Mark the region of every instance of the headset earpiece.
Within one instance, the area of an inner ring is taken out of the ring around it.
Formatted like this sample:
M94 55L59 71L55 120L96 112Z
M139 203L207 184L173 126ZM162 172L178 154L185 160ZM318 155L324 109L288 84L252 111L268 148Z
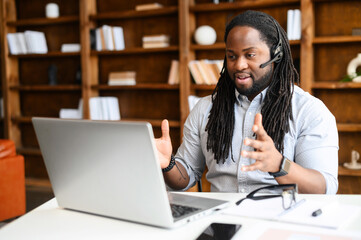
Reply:
M260 65L260 68L263 68L272 63L275 62L277 63L281 61L283 57L283 50L282 39L281 35L280 30L276 22L272 19L276 27L276 29L278 33L278 43L272 47L271 52L271 60L270 60L267 62Z

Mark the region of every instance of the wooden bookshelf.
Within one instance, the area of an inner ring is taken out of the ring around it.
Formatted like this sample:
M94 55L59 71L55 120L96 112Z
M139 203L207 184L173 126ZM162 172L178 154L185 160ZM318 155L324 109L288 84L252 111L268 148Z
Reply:
M290 41L294 61L300 63L299 69L301 80L300 86L304 89L322 100L336 117L340 138L339 163L341 165L348 160L351 149L361 151L361 117L358 113L361 97L361 83L339 82L345 75L348 62L361 51L361 36L351 36L352 28L360 28L361 16L355 9L361 9L361 1L351 0L265 0L222 2L216 5L210 0L159 0L163 8L145 11L135 11L135 5L145 2L140 0L130 1L106 0L53 0L60 6L60 17L55 19L46 19L45 14L46 1L38 0L1 0L1 56L2 96L4 100L5 115L0 124L0 134L15 141L18 151L26 157L26 176L30 185L47 180L47 176L31 122L31 117L36 116L58 117L60 108L77 108L79 99L83 98L83 115L85 119L90 119L88 99L95 96L118 96L122 120L148 121L152 123L156 137L160 135L160 125L163 118L170 119L171 134L174 150L180 145L183 125L189 113L188 104L188 95L204 96L212 93L214 85L194 85L187 66L190 60L212 59L224 59L224 47L223 37L226 24L235 15L249 9L263 11L275 17L285 30L287 25L287 10L299 8L302 14L302 40ZM48 54L32 54L10 55L7 44L6 34L27 30L41 31L45 33L49 50ZM90 29L104 25L123 26L125 43L125 49L120 51L95 51L90 48ZM108 86L107 79L110 71L136 71L136 86ZM193 34L196 28L202 25L209 25L215 29L217 34L216 43L210 46L198 45L193 41ZM340 193L361 192L352 186L352 182L361 182L361 175L340 167ZM142 48L142 35L167 34L171 36L170 47L147 49ZM169 69L173 59L179 60L180 78L180 85L167 85ZM47 70L51 63L58 67L58 84L52 87L48 83ZM82 47L79 53L61 53L60 48L62 43L80 43ZM81 68L81 83L76 82L76 75Z

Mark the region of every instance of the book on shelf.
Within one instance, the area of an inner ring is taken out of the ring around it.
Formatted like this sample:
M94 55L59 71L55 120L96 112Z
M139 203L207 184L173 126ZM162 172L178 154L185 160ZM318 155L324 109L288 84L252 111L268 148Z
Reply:
M40 54L47 53L48 51L45 35L43 32L33 31L28 30L24 32L8 33L7 36L8 45L10 53L14 55L31 53Z
M163 6L162 4L155 2L154 3L142 4L137 5L135 6L135 10L138 11L150 10L162 8Z
M81 45L77 43L66 43L61 45L61 52L80 52L81 48Z
M145 42L147 43L143 43L143 48L160 48L169 47L169 43L165 42Z
M143 48L157 48L168 47L170 42L170 36L165 34L159 34L157 35L146 35L142 37Z
M134 71L122 71L120 72L110 72L109 74L108 81L108 85L135 85L136 83L136 72Z
M205 84L210 85L217 84L223 65L223 60L212 60L205 59L201 60L195 60L191 61L188 63L188 67L192 76L193 79L196 84Z
M45 36L44 32L35 31L31 31L29 30L24 32L26 43L28 53L43 54L48 52L48 50Z
M179 61L177 60L172 60L171 63L171 65L168 77L168 84L172 84L171 85L175 84L179 84Z
M301 38L301 11L298 9L289 9L287 12L287 36L289 40L300 40Z
M120 115L118 98L116 97L93 97L89 99L90 116L91 120L111 120L115 121L120 120Z
M124 35L123 28L119 26L114 26L104 25L93 30L92 28L90 31L90 40L91 48L98 51L106 50L109 51L118 50L116 51L125 50Z
M142 41L145 42L169 42L170 38L170 36L165 34L159 34L157 35L146 35L142 37Z
M73 109L65 108L60 109L59 113L59 117L65 119L82 119L83 117L83 103L81 98L79 101L78 107L77 109Z

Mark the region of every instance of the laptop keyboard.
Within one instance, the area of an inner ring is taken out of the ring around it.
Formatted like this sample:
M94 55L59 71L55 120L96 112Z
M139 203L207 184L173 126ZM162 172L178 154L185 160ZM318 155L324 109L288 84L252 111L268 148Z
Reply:
M186 206L175 204L170 204L172 212L173 217L176 218L180 217L189 213L199 210L201 208L198 208Z

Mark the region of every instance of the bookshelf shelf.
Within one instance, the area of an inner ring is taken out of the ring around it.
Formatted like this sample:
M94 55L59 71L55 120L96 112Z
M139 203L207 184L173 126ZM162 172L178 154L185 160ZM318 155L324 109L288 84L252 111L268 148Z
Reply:
M75 23L79 22L79 16L62 16L60 17L51 19L47 18L38 18L15 20L8 21L6 22L8 26L18 27L31 26L51 25L60 24Z
M192 89L195 90L206 90L213 91L213 90L215 87L215 85L198 84L197 84L192 84Z
M154 127L160 127L163 119L158 120L156 119L145 119L129 118L122 118L122 121L143 121L148 122ZM180 123L179 121L169 120L168 119L169 125L172 128L178 128L180 127Z
M312 84L312 88L315 89L346 89L344 90L351 89L361 89L361 83L349 82L328 82L322 81L324 82L315 82Z
M123 19L144 18L151 17L164 16L168 15L177 14L178 12L178 7L176 6L168 6L170 7L165 7L157 9L144 11L129 10L125 11L115 12L109 12L103 13L93 14L89 16L90 20L106 20Z
M339 166L338 172L339 176L352 176L361 177L361 170L358 170L348 169L342 166Z
M79 85L58 85L54 86L46 85L36 85L22 86L18 85L20 86L12 86L11 85L10 90L27 91L31 92L34 91L81 91L81 86Z
M243 1L231 3L221 3L217 4L209 3L197 4L192 6L188 9L192 12L207 12L214 11L231 10L248 9L253 8L257 8L274 7L288 5L299 5L300 1L298 0L265 0L261 1Z
M339 132L351 132L349 133L357 132L361 132L361 124L344 123L338 123L337 126Z
M98 56L107 55L121 55L140 54L148 53L167 52L176 52L180 49L179 48L178 46L169 46L171 47L157 48L141 48L143 47L129 48L124 50L118 51L97 51L93 50L91 51L91 55L93 56L100 55Z
M225 49L225 43L223 42L217 42L217 43L210 45L205 45L191 44L190 49L193 50L221 50ZM290 43L290 45L300 45L301 41L299 40L291 40Z
M324 44L341 43L356 43L361 42L361 36L325 36L323 37L315 37L313 41L314 44Z
M60 57L80 57L80 52L68 52L54 51L50 51L50 52L43 54L25 54L13 55L9 54L9 57L14 58L39 58Z
M102 84L104 85L96 85L92 86L93 89L104 90L136 90L140 89L159 90L179 90L179 85L174 85L158 83L147 84L145 83L140 83L142 84L130 85L126 85L120 86L122 85L114 86L113 84L113 86Z
M20 154L25 155L40 156L41 156L41 152L39 148L17 148L17 152Z

